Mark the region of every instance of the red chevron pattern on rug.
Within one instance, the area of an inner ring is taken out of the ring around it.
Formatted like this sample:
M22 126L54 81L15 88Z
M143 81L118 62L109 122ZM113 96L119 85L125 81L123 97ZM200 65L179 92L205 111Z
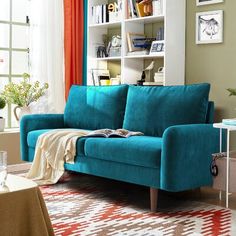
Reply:
M236 235L236 212L228 209L202 203L194 202L182 202L170 198L166 201L162 199L157 213L151 213L148 208L148 188L119 182L91 176L70 173L68 177L56 185L40 187L42 192L53 224L55 235L69 235L73 236L82 235L95 236L116 235L121 236L125 235L146 236L177 236L186 235L223 236ZM163 198L168 198L168 196L163 196Z

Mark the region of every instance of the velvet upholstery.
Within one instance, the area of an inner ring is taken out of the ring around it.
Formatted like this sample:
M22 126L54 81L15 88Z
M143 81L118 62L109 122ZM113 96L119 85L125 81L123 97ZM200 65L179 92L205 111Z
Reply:
M214 114L214 103L207 102L209 85L203 84L201 85L149 88L129 86L128 101L125 105L127 94L127 86L115 86L114 88L104 87L99 88L74 86L71 90L64 115L29 115L22 118L20 126L21 150L22 159L26 161L32 161L34 157L35 147L39 135L53 129L64 128L92 129L96 128L121 128L124 119L124 128L145 131L145 136L130 137L126 139L118 138L82 138L77 141L77 151L74 164L65 164L65 169L90 174L171 191L180 191L212 184L212 179L209 169L211 153L219 151L219 132L212 125ZM193 105L189 107L188 95ZM109 112L105 109L110 109L109 117L104 117ZM150 117L149 124L146 116ZM136 102L133 100L136 93ZM125 106L126 104L126 112L124 117ZM147 136L147 132L153 134ZM195 116L196 110L199 114ZM109 88L113 91L108 92Z
M40 135L50 131L54 129L41 129L43 130L38 130L30 131L28 134L27 139L27 143L29 147L34 148L36 147L36 145L38 138ZM85 154L84 149L86 137L81 137L81 138L77 140L76 147L76 155L83 155Z
M128 138L88 138L85 143L85 156L111 161L124 163L128 164L141 166L155 168L160 168L161 153L162 145L162 138L145 136L135 136Z
M128 86L124 85L118 86L72 86L66 106L64 116L65 126L71 128L90 129L100 129L105 128L116 129L122 127L123 120L125 109L126 103L126 99Z
M161 189L175 191L179 191L191 188L196 188L202 186L211 184L212 178L209 168L212 159L211 154L219 151L219 131L212 126L212 124L192 124L188 125L183 125L173 126L166 129L163 136L162 162L161 165Z
M22 117L20 124L20 143L21 159L25 161L29 161L28 150L27 137L29 132L34 130L45 129L51 129L64 128L64 115L62 114L36 114L34 115L26 115Z
M150 86L146 87L139 87L131 86L128 91L127 102L124 121L123 128L130 130L140 131L149 136L162 136L165 129L173 125L200 123L205 123L207 114L208 104L208 98L210 86L209 84L201 84L197 85L177 86L154 87Z
M209 100L207 113L206 122L206 123L210 124L214 122L214 102L210 101Z

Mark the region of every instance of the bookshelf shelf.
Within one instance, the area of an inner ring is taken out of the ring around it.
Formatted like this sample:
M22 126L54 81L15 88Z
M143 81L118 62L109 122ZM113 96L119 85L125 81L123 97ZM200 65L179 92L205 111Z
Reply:
M126 19L125 22L128 23L132 22L133 24L133 22L142 24L153 23L160 22L164 21L164 17L165 19L164 15L159 15L161 16L154 16L142 17L136 18Z
M88 39L87 43L88 47L87 57L88 59L87 63L88 67L87 73L88 85L92 85L91 73L91 69L104 70L109 71L112 78L119 75L121 79L121 83L130 84L137 84L137 80L140 80L143 71L153 60L155 63L154 68L150 75L150 82L154 82L154 74L160 67L164 67L164 80L163 85L179 85L184 84L185 78L185 26L186 4L186 0L156 0L161 2L161 8L150 16L134 18L129 18L135 12L130 12L131 1L135 5L137 0L88 0ZM164 51L154 55L139 55L135 53L131 54L128 50L135 50L136 45L132 44L134 39L143 36L149 38L157 38L157 34L161 40L164 36ZM93 22L101 22L112 20L108 11L108 17L104 15L98 17L102 21L97 21L97 15L94 20L94 9L99 9L102 4L102 9L109 9L108 5L115 3L121 7L116 9L122 9L117 14L119 20L115 22L110 22L95 24ZM99 47L103 47L107 50L109 41L110 43L114 36L120 36L121 46L119 51L120 57L115 48L109 55L113 55L116 57L111 57L97 58L97 54Z
M164 58L165 53L163 52L161 53L160 53L157 55L138 55L126 56L123 58L130 59L151 59L160 58Z
M118 61L122 59L122 57L105 57L103 58L93 58L93 60L102 61Z
M102 28L106 29L117 28L121 27L121 22L109 22L107 23L93 24L89 25L89 28L93 29L94 28Z

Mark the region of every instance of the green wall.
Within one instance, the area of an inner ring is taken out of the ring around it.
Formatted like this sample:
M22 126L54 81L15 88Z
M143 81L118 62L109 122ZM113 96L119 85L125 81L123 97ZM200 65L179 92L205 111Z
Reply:
M206 82L211 83L211 88L210 99L216 102L216 121L221 121L222 118L227 118L236 117L236 97L229 97L226 88L232 87L236 87L236 13L236 0L226 0L222 3L202 6L196 6L196 0L186 0L187 5L186 18L186 84ZM216 44L195 45L195 17L197 12L211 11L212 10L224 10L224 38L223 43Z

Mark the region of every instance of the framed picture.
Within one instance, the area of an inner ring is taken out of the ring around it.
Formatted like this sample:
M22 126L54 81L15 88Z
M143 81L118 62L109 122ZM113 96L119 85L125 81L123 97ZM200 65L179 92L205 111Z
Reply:
M215 11L203 12L196 13L196 44L201 44L218 43L222 43L223 41L223 12L224 11L220 10L219 11Z
M143 40L146 41L146 36L143 34L131 33L127 33L127 36L128 50L130 52L143 50L142 46L141 45L140 43L139 46L135 44L135 41L139 40L139 41Z
M196 0L196 4L197 6L206 5L220 3L224 2L224 0Z
M149 54L150 55L155 55L161 53L159 52L164 52L164 41L153 41L151 47Z

